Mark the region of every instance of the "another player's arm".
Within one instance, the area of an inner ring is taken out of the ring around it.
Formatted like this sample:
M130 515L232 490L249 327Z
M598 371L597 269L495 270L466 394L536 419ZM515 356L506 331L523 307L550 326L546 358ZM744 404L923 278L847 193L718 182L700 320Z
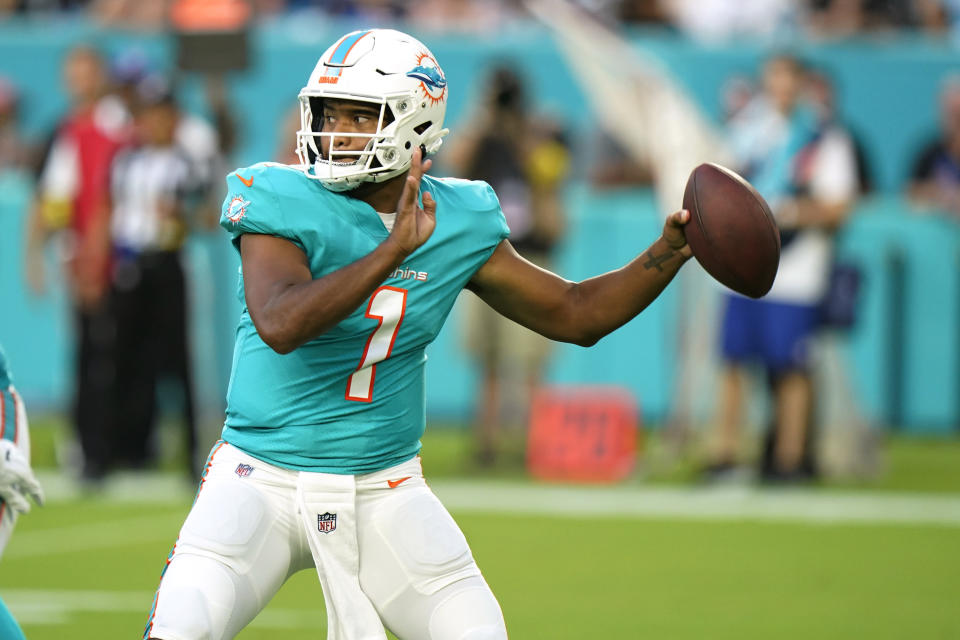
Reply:
M551 339L589 346L635 317L657 297L691 255L682 228L690 219L687 210L672 213L665 224L663 234L642 254L620 269L576 283L568 281L523 259L505 239L490 257L467 286L501 314Z
M374 251L360 259L321 278L313 279L306 254L290 241L272 236L245 233L240 239L246 304L257 331L266 344L279 353L285 354L327 331L357 309L409 255L429 238L435 226L435 203L429 193L423 193L423 208L418 207L417 198L421 177L431 164L428 159L421 167L417 150L398 204L398 212L392 233Z

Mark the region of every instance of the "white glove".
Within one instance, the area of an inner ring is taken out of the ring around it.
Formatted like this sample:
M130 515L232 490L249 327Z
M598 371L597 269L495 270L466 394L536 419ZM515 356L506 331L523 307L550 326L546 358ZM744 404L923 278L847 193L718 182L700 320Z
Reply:
M37 504L42 506L44 500L42 488L34 475L27 458L19 448L10 440L2 439L0 443L0 496L7 505L18 513L27 513L30 509L30 504L26 496L32 497Z

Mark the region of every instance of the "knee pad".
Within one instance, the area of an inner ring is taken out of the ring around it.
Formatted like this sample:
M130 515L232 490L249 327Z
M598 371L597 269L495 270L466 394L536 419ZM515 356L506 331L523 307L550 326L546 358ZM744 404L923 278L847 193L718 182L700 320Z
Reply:
M148 623L146 637L154 637L166 640L220 640L228 637L228 627L233 612L236 608L238 588L236 575L229 569L213 559L191 554L181 554L174 557L163 577L157 598L155 609Z

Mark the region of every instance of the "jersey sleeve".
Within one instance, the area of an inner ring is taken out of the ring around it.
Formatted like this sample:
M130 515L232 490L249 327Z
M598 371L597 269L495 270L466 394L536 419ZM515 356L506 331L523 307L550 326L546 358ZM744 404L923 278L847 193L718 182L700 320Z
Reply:
M478 181L471 184L476 189L475 202L476 209L472 212L476 218L475 251L471 253L473 263L471 269L472 274L478 271L487 261L503 240L509 238L510 230L494 189L487 182Z
M489 213L486 215L487 231L494 249L503 240L509 237L510 231L504 214L500 205L499 200L493 188L485 182L479 182L478 185L481 185L482 194L481 201Z
M433 191L435 196L441 192L447 197L455 210L468 217L465 221L473 231L475 239L484 244L497 245L511 234L497 195L492 187L485 181L451 178L439 179L425 176L422 191Z
M269 168L263 165L254 166L232 172L226 178L227 194L223 203L220 220L220 225L231 234L231 240L238 249L240 237L246 233L270 235L286 238L299 243L299 240L286 220L277 194L270 179Z
M451 250L457 257L456 262L459 270L468 278L483 266L501 242L509 236L510 230L494 189L487 182L448 178L437 179L425 176L423 191L432 191L438 200L438 210L442 203L448 206L453 215L456 231L452 233Z

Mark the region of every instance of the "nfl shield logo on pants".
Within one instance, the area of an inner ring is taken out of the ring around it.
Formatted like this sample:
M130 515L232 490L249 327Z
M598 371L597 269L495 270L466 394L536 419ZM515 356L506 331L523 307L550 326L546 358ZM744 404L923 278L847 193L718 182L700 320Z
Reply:
M331 533L336 529L337 515L328 512L323 514L318 514L318 530L322 533Z

